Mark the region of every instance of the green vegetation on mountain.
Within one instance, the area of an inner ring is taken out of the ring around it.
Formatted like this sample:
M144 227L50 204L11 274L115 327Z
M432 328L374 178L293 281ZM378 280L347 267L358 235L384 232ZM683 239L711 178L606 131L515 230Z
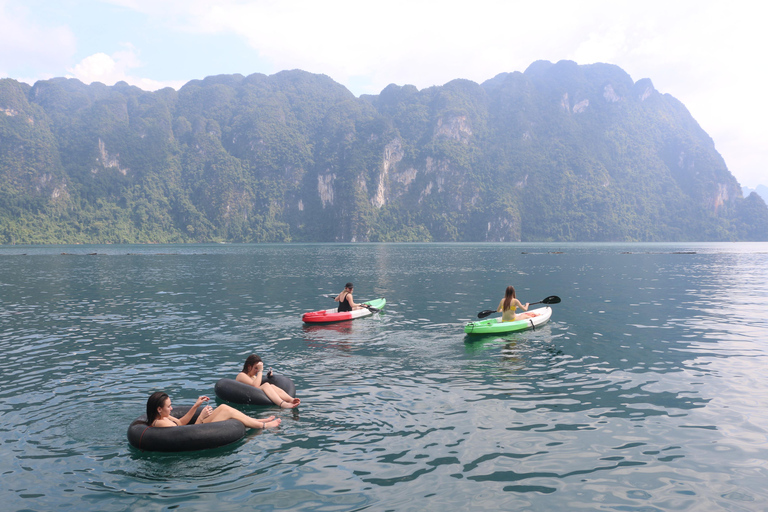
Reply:
M216 76L190 82L180 89L146 92L121 82L112 87L59 78L28 85L9 79L0 80L0 243L59 243L363 241L669 241L768 240L768 206L755 192L745 198L710 139L680 102L655 90L648 78L635 82L619 67L602 64L582 66L566 61L554 64L540 60L523 73L504 73L480 85L463 79L419 91L413 86L388 85L379 95L357 97L328 77L290 70L272 75Z

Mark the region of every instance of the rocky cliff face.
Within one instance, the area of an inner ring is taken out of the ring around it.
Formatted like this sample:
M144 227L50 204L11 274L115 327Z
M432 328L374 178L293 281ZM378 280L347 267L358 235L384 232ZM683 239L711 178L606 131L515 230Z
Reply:
M186 85L179 91L145 92L126 84L85 86L75 80L55 79L30 86L0 79L0 235L3 241L336 241L699 240L768 239L768 210L764 204L744 197L711 140L680 102L655 90L648 78L635 82L617 66L540 62L521 73L504 73L480 85L463 79L419 91L414 86L388 86L380 95L357 98L327 77L296 71L267 75L209 77Z

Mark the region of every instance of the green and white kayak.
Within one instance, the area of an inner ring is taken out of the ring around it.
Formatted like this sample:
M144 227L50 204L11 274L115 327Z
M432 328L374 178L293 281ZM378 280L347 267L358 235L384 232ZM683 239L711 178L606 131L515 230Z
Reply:
M550 307L544 307L531 310L527 312L517 315L518 320L511 322L501 322L499 318L476 321L467 323L464 328L465 333L471 335L496 334L515 332L535 328L546 323L551 318L552 310Z

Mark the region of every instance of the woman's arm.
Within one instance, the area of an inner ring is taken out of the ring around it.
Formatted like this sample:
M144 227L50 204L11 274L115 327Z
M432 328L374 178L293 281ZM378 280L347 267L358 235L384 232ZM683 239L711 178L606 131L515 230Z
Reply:
M262 380L263 367L264 365L262 361L258 361L257 366L256 365L257 371L256 375L252 378L252 385L254 385L258 388L261 384L263 379Z
M195 403L183 417L178 420L178 425L187 425L190 421L196 412L198 407L204 402L206 402L210 399L206 396L200 396Z
M203 423L203 420L212 414L214 409L209 405L208 404L201 412L195 422L195 424L199 424Z
M529 303L526 303L524 306L519 300L515 299L515 301L519 307L525 311L527 311L529 306Z
M262 381L263 363L258 363L262 366L259 366L256 375L252 377L244 372L241 372L237 375L235 380L242 383L259 388Z

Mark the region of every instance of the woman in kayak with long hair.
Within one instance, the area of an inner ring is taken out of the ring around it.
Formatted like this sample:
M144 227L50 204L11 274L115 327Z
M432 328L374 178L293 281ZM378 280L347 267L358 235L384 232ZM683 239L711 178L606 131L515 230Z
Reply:
M514 287L510 285L506 288L505 297L500 302L496 312L502 312L502 317L501 322L511 322L516 320L516 315L515 311L519 307L524 311L528 311L529 303L523 305L516 297L516 293Z
M340 304L337 311L340 312L345 312L369 307L367 305L354 303L352 294L353 288L353 283L349 282L350 283L346 283L345 288L339 295L334 298L334 302L339 302Z
M210 399L206 396L200 396L190 410L180 419L171 416L172 407L170 398L165 392L155 392L148 398L146 409L148 427L171 427L188 425L200 405ZM223 404L215 408L208 405L203 409L194 424L219 422L234 418L249 428L257 428L262 429L278 426L282 420L273 416L263 419L252 418L237 410Z
M300 399L292 397L281 388L267 382L262 382L263 363L259 355L251 354L247 358L244 364L243 369L236 377L237 381L250 385L262 390L267 397L276 405L282 408L292 408L297 407L300 403Z

